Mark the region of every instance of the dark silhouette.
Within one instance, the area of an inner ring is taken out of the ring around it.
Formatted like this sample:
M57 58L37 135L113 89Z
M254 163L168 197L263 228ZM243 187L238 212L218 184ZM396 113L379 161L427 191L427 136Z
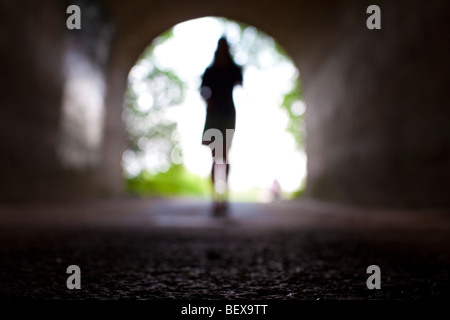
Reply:
M211 172L211 176L213 192L213 209L215 213L226 212L228 204L228 178L230 167L228 160L228 155L235 130L236 114L233 98L233 90L236 85L243 85L242 68L233 61L226 38L223 37L219 39L213 62L205 71L202 78L201 89L201 94L207 104L207 108L206 119L203 134L203 144L209 146L212 152L213 162ZM208 130L213 133L210 141L209 139Z

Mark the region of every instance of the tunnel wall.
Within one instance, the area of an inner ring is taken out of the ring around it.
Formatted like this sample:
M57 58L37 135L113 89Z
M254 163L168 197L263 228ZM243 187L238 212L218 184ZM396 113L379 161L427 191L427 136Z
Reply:
M35 4L31 1L16 2L1 0L1 59L9 77L2 76L2 100L0 138L5 153L0 170L0 179L7 182L0 187L0 199L62 198L80 196L116 195L122 192L121 154L124 148L122 113L123 94L126 88L128 72L144 49L159 34L176 24L191 19L210 15L223 16L253 25L275 38L287 51L299 68L307 109L307 137L308 173L307 196L321 200L390 207L450 207L450 200L447 194L450 184L448 91L445 86L448 81L448 60L445 13L450 9L446 1L325 1L317 2L289 0L252 2L232 0L224 2L170 0L162 2L139 0L120 1L116 0L81 1L81 6L97 5L104 9L104 22L85 29L88 46L79 49L78 53L98 81L91 82L91 103L77 101L86 119L79 120L67 105L67 86L79 73L66 64L79 38L65 28L66 6L73 3L49 0ZM375 3L381 7L382 30L366 29L366 7ZM68 154L80 155L75 162ZM89 30L99 31L89 35Z
M104 119L106 115L105 97L106 76L113 33L111 23L102 15L100 6L92 1L70 1L84 6L83 30L68 30L66 26L66 2L57 0L35 1L11 1L1 0L0 5L0 36L2 71L0 80L1 94L0 125L1 156L0 169L0 199L4 201L45 200L66 199L110 194L120 192L120 184L109 184L109 175L103 176L105 157ZM120 177L120 171L112 175Z
M317 63L315 56L320 50L300 61L300 69L305 80L305 97L308 107L307 114L308 194L312 197L325 200L376 206L421 208L428 207L449 208L450 172L450 111L448 107L448 52L447 48L448 37L443 34L447 23L448 1L387 1L378 3L382 11L382 30L372 30L362 27L365 21L361 6L344 7L339 16L345 18L340 23L349 25L345 33L339 37L343 39ZM315 29L311 26L313 35Z
M56 2L48 3L43 11L37 2L1 1L0 22L1 41L0 60L2 64L1 81L0 135L1 141L0 192L2 199L42 196L53 191L50 182L60 176L60 166L56 154L56 142L60 117L60 108L64 79L63 69L64 45L62 41L64 28L54 27L65 22L57 14L59 7Z

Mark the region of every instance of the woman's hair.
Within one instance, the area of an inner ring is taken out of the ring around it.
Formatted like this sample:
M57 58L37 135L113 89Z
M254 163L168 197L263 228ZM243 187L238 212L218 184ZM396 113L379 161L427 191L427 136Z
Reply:
M233 60L230 52L230 48L227 40L223 35L218 41L218 43L217 48L215 52L213 64L214 64L218 63L221 59L225 59L229 64L235 64Z

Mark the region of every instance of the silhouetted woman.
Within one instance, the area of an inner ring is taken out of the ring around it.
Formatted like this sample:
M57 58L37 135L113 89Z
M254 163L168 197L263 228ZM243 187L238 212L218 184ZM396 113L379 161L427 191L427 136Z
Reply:
M213 160L211 175L213 191L214 211L217 212L227 209L228 191L228 176L230 168L228 161L228 156L235 128L236 118L236 113L233 98L233 88L237 85L243 85L242 68L235 63L231 56L227 39L223 37L219 39L213 62L205 71L202 78L201 89L201 94L207 104L206 119L203 134L203 144L207 145L211 148ZM223 143L220 149L217 148L217 133L221 134Z

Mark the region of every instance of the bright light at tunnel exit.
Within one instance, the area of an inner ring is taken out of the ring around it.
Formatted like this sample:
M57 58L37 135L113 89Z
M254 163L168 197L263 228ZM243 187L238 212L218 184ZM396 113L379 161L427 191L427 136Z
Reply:
M304 152L296 149L294 138L286 130L288 116L280 107L283 95L290 88L292 79L298 71L289 60L274 63L273 58L268 50L266 54L262 54L260 64L268 66L262 70L251 66L245 67L245 52L236 52L233 59L244 66L244 87L236 87L234 94L236 109L236 130L230 154L230 169L229 183L231 192L241 192L254 188L269 189L276 178L285 192L295 192L301 185L303 179L306 175L306 157ZM211 63L219 38L225 33L232 48L239 39L239 31L230 24L225 25L218 19L209 17L189 21L176 25L173 30L173 37L155 48L153 55L162 66L172 69L187 85L186 99L181 105L168 108L167 113L168 117L177 122L180 135L180 142L183 152L183 162L188 170L206 178L210 173L212 161L209 149L201 144L202 135L206 112L206 106L199 93L201 77L206 67ZM139 72L139 65L132 69L130 76ZM302 105L299 109L303 112L306 106Z

